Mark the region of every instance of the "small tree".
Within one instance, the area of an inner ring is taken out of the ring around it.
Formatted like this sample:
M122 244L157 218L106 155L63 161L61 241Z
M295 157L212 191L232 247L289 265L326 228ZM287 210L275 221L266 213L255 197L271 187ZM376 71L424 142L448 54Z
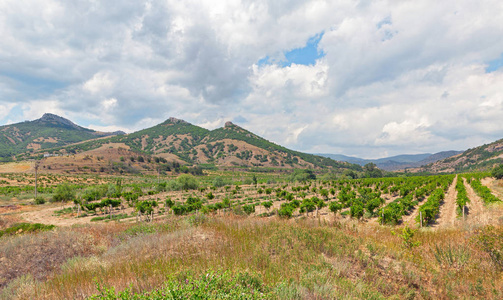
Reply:
M329 191L325 189L320 189L320 191L319 191L321 196L324 198L326 199L324 200L328 200Z
M270 201L265 201L267 202L263 202L262 204L267 211L270 211L268 210L272 207L273 203Z
M332 201L334 202L330 202L329 206L329 210L335 214L333 215L337 215L337 211L338 212L342 210L343 206L342 204L336 201Z
M417 231L417 229L415 230L412 229L407 226L406 226L402 229L402 233L397 235L402 239L403 243L403 246L409 250L416 246L420 245L420 242L417 241L413 241L414 236ZM394 231L393 234L396 234Z
M492 176L497 179L502 179L503 177L503 164L499 164L501 165L494 167L491 173Z
M66 202L74 199L75 197L75 190L69 185L65 183L66 184L59 185L56 189L56 191L53 197L53 202Z

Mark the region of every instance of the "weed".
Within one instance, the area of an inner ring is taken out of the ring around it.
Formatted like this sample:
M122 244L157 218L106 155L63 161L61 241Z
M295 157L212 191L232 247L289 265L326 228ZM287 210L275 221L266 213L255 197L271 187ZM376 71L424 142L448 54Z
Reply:
M446 246L434 245L436 246L432 250L434 254L436 261L441 265L445 265L451 267L455 267L460 268L464 266L468 262L470 258L470 254L469 250L465 246L461 245L454 246L450 244Z

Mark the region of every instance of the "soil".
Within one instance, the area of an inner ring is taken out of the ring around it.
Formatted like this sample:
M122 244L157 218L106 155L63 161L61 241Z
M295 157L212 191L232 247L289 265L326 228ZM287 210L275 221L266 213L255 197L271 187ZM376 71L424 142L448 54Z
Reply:
M464 182L468 197L469 197L470 201L467 205L469 212L467 218L467 223L474 225L486 225L491 223L494 221L493 218L486 208L484 204L482 199L477 195L471 186L467 183L464 178Z
M455 188L457 180L457 175L453 181L450 185L443 203L440 208L440 213L436 223L431 227L435 228L439 228L452 227L456 225L456 202L457 192Z

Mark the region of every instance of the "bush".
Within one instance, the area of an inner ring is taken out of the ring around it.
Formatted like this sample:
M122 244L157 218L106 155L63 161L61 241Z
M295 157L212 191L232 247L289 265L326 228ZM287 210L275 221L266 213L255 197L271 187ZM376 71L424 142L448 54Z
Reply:
M287 203L283 203L280 208L278 212L278 215L281 217L287 218L291 218L295 209L296 208Z
M37 196L35 199L35 203L36 205L40 205L45 204L46 200L42 197L41 196Z
M66 202L74 199L75 197L75 192L74 188L67 184L62 184L62 185L57 186L55 194L52 199L52 202Z
M181 174L176 180L179 184L180 185L180 189L185 190L193 190L197 189L199 185L197 180L194 176L186 174Z
M495 167L494 167L491 173L491 175L497 179L502 179L503 177L503 164L500 165Z
M244 212L248 215L249 215L255 212L255 206L252 204L248 205L244 205L243 208Z
M270 290L263 283L259 275L251 274L246 272L233 275L229 272L219 273L209 272L198 277L192 277L183 275L171 276L164 284L161 288L151 291L136 293L129 288L116 294L114 287L108 288L102 287L97 283L97 287L99 294L91 296L89 299L267 299L271 298Z
M497 269L503 270L503 229L492 226L487 226L478 232L477 236L475 238L476 243L482 250L488 254Z
M16 223L10 227L3 230L0 230L0 238L4 235L13 235L19 233L24 233L42 231L51 230L56 227L54 226L56 225L47 225L39 223Z

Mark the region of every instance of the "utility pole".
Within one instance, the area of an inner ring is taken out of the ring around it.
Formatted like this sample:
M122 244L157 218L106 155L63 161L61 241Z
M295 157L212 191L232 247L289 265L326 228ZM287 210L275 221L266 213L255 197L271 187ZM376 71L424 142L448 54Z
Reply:
M35 200L37 197L37 189L38 185L37 183L38 175L38 171L39 165L38 161L35 161Z

